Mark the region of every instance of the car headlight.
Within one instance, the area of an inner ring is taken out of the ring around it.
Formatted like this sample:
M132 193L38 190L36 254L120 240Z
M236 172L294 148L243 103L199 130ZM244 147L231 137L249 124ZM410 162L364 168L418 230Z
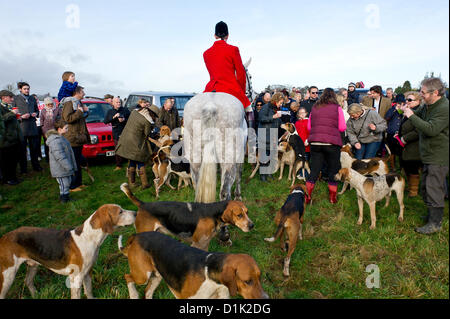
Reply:
M97 144L98 142L98 136L96 135L90 135L91 143L92 144Z

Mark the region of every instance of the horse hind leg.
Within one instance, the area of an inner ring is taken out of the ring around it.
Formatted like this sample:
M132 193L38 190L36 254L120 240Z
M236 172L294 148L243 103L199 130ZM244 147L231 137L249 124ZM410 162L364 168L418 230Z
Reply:
M241 188L241 179L242 177L243 165L239 163L237 164L236 165L236 171L235 188L235 200L242 201Z
M221 201L226 200L231 200L231 188L235 180L236 174L235 168L233 168L234 164L222 163L221 166L221 180L220 199Z
M199 175L201 163L190 163L191 175L192 182L193 184L193 188L196 190L199 179Z

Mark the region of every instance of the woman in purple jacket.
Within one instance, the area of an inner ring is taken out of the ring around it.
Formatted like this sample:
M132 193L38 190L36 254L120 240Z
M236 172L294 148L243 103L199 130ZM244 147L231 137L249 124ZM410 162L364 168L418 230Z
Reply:
M309 117L308 128L310 131L309 141L311 152L310 164L311 166L311 173L306 184L309 196L306 201L308 204L311 200L311 195L320 172L324 163L326 163L326 170L328 177L329 200L332 204L337 203L337 182L334 177L338 172L340 168L340 150L342 146L341 132L346 131L346 124L344 114L342 109L339 105L334 90L330 88L326 88L317 102L313 106Z

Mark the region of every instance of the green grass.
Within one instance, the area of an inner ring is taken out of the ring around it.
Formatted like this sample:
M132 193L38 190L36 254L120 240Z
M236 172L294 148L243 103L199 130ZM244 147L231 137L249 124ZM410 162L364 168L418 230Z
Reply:
M258 175L247 184L242 184L244 202L249 210L249 215L256 225L250 233L244 233L235 227L230 227L233 247L221 247L214 238L210 245L210 251L221 251L229 253L247 253L255 259L261 269L263 289L273 298L449 298L449 242L448 205L446 206L442 231L429 237L414 233L414 227L424 224L419 216L426 214L426 207L419 197L412 199L405 197L404 223L397 222L399 207L394 194L389 208L384 208L384 201L377 203L377 226L375 230L369 230L370 220L368 206L364 206L364 223L360 226L356 225L358 210L355 191L348 191L339 198L338 204L333 205L328 202L328 191L325 183L319 181L313 194L314 204L306 209L303 231L304 240L298 242L296 250L291 258L290 277L286 279L282 274L284 253L280 250L280 242L267 243L263 239L272 235L276 229L273 219L277 210L282 206L289 192L289 184L285 173L284 179L263 183L259 181ZM30 173L19 186L0 186L0 194L4 197L0 202L0 236L21 226L45 227L62 229L78 226L102 204L115 203L132 210L137 209L119 189L120 184L126 182L125 171L113 172L114 165L110 162L96 162L90 166L96 179L93 184L83 172L83 181L89 186L82 192L70 194L77 202L66 204L59 203L59 190L56 180L49 177L48 166L43 163L44 173ZM99 257L93 271L93 293L96 298L128 298L128 291L123 275L129 271L126 258L118 252L117 241L119 234L124 235L124 240L135 231L131 226L119 230L107 238L101 247ZM70 291L65 285L65 278L41 267L35 279L39 298L70 298ZM26 266L22 265L8 294L7 298L32 298L24 283ZM164 185L160 200L194 201L194 192L192 188L174 192ZM376 264L380 270L380 288L366 288L366 266ZM143 201L155 201L154 188L143 190L135 190L135 194ZM174 298L163 281L154 294L154 298ZM243 178L244 182L250 172L250 165L246 163ZM144 286L137 288L143 297ZM150 181L153 176L148 168Z

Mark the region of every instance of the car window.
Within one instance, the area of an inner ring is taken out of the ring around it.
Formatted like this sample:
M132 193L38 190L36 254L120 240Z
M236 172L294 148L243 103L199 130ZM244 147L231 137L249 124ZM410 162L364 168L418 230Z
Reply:
M94 123L103 122L106 114L112 107L107 103L83 103L83 105L87 106L89 109L89 115L86 119L87 124L88 123Z
M126 105L127 108L131 110L132 110L136 107L139 100L142 99L149 101L151 104L152 102L152 98L151 96L135 95L130 95L127 100Z
M191 96L175 96L175 105L178 111L179 110L184 110L185 104L193 97ZM163 106L166 99L170 97L171 96L161 96L160 98L161 106Z

